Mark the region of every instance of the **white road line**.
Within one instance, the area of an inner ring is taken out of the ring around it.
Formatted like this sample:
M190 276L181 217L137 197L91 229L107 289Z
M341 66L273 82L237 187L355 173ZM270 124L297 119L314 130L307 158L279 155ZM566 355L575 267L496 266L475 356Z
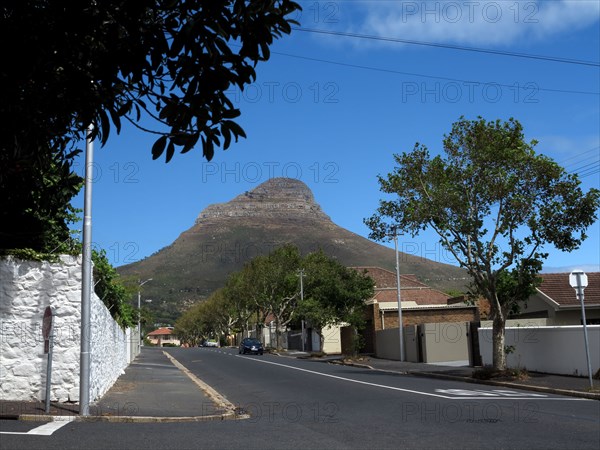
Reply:
M493 396L495 397L485 396L478 397L472 396L449 396L432 393L413 390L362 381L334 375L319 372L279 363L256 358L251 358L240 355L234 355L250 361L254 361L266 364L274 365L300 371L344 381L371 386L386 389L411 393L415 394L454 400L490 400L491 397L495 400L532 400L532 397L525 394L521 397L505 397ZM536 400L562 400L585 401L589 399L566 397L548 397L543 394L536 394L543 397L535 397Z
M72 417L68 419L55 419L55 421L49 422L42 425L26 432L10 432L0 431L0 434L6 434L27 435L50 436L56 431L74 420Z

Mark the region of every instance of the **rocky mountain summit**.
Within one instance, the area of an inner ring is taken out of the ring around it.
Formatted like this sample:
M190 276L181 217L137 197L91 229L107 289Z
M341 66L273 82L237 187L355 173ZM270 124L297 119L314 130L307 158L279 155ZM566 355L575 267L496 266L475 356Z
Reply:
M311 190L301 181L288 178L272 178L251 191L247 191L226 203L212 204L202 211L196 220L196 225L209 224L227 218L245 218L280 219L330 221L332 220L322 211L320 206L315 201Z
M335 224L315 200L312 191L300 180L285 178L273 178L225 203L210 205L201 212L192 227L182 233L172 244L143 260L118 268L119 273L139 279L154 279L144 286L144 297L153 299L151 305L158 322L169 322L194 302L201 300L223 285L229 274L242 268L244 263L256 256L265 254L282 245L290 243L298 246L303 253L321 249L347 266L376 266L392 270L396 267L394 250L371 241ZM420 281L441 290L464 290L467 281L465 272L460 268L413 255L401 253L401 273L415 274Z

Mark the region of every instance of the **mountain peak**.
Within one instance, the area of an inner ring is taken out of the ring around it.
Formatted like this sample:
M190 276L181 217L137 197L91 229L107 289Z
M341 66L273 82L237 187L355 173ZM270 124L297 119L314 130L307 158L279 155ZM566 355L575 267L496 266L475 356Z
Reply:
M275 218L296 219L310 219L330 222L330 218L322 210L319 204L315 202L313 194L309 187L300 180L289 178L271 178L250 191L247 191L228 202L210 205L202 211L196 220L196 224L201 224L225 217L237 217L242 218L255 217L271 219Z

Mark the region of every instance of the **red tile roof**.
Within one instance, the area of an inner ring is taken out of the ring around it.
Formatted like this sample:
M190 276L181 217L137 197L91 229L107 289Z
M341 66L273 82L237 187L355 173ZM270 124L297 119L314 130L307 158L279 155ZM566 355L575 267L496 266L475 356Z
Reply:
M561 306L579 306L580 302L576 295L574 288L570 286L569 279L569 273L546 273L539 276L543 279L542 284L538 287L538 291L545 295ZM585 305L600 305L600 272L592 272L586 274L588 278L588 285L584 291L584 301Z
M395 288L397 283L397 276L395 272L378 267L350 267L361 273L365 272L369 276L375 281L376 288ZM409 287L431 288L417 280L416 276L413 274L400 274L400 284L402 288Z
M147 337L148 336L153 336L166 335L170 335L174 334L174 331L172 329L164 327L163 327L148 333Z
M430 288L420 289L403 288L401 283L401 301L413 301L419 305L447 305L449 297L443 293ZM380 302L392 302L397 301L397 292L396 287L392 289L378 290L377 289L373 298Z
M401 298L402 301L413 301L419 305L447 305L450 297L442 292L432 288L417 280L416 276L412 274L400 274ZM360 272L365 271L375 282L375 293L373 298L379 302L390 302L397 301L397 277L396 273L389 270L378 267L354 267L352 268Z

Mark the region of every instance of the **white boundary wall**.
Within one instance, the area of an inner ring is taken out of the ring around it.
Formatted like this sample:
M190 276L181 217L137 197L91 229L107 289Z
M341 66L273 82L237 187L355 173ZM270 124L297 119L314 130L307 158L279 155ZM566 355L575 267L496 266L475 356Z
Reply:
M507 355L507 366L513 368L524 368L528 370L547 373L583 376L588 376L583 329L582 325L577 326L506 327L505 346L515 346L515 351ZM596 373L600 367L600 325L587 325L592 374ZM492 328L479 328L479 343L483 364L492 365Z
M81 257L61 256L61 263L26 261L11 258L0 260L0 400L45 400L47 355L43 353L44 345L41 328L44 311L48 305L53 309L55 342L52 366L51 401L79 401L80 324L81 310ZM137 353L137 340L133 343L131 337L138 338L135 330L123 330L112 318L107 308L96 295L92 295L91 305L90 380L90 401L96 401L111 387Z

